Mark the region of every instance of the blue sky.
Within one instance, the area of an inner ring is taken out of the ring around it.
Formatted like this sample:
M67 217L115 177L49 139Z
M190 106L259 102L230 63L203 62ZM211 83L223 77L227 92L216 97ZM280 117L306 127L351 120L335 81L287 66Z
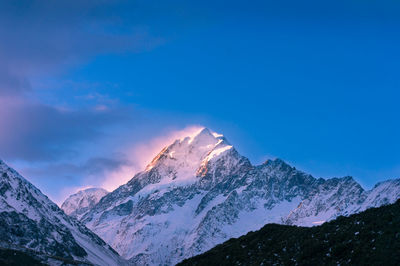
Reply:
M185 128L202 125L224 134L239 151L257 164L268 158L278 157L317 177L326 177L351 175L367 188L384 179L400 177L400 128L399 123L400 75L400 5L398 1L241 1L201 1L82 1L74 3L67 1L3 1L0 5L0 34L3 40L0 45L0 157L21 172L44 192L58 202L70 192L81 187L98 185L111 176L119 182L123 182L141 168L144 162L160 145ZM120 174L127 176L118 181Z

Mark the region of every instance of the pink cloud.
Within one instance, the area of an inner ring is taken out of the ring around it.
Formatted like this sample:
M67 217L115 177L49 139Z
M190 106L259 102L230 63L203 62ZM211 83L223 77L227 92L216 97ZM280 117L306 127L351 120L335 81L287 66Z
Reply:
M159 152L166 146L172 144L175 140L194 135L204 127L197 125L192 125L180 130L173 130L168 132L164 135L156 137L148 141L143 143L130 145L126 150L125 154L131 164L129 165L125 165L109 173L100 186L110 191L127 182L137 173L144 170L146 167Z

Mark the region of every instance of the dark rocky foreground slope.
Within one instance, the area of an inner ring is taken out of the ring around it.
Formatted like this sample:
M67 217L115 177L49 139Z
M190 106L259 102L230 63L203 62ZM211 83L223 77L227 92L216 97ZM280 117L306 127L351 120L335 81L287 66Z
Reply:
M44 265L72 265L89 266L93 265L92 263L56 256L38 252L32 249L28 249L23 247L15 247L8 248L0 247L0 265L17 266L23 266L27 265L31 266Z
M400 265L400 199L395 204L369 209L363 212L346 217L339 217L335 220L316 227L302 227L273 224L268 224L258 231L249 233L239 238L229 240L202 254L186 260L178 265L273 265Z

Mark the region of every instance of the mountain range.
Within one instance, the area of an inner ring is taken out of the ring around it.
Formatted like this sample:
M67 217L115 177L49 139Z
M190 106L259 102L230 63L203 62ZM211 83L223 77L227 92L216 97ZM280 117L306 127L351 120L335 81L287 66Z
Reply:
M103 189L90 188L72 195L63 203L61 209L38 189L6 164L0 160L0 252L2 258L18 259L27 263L56 265L65 264L116 265L173 265L193 256L200 254L233 237L238 237L261 228L266 224L275 223L291 227L298 226L312 227L323 224L341 216L347 216L364 211L370 208L393 203L400 197L400 179L390 180L376 184L371 190L365 190L351 177L325 179L317 178L298 170L280 159L268 160L260 165L253 165L232 146L224 136L204 128L195 134L177 140L162 149L143 171L136 174L130 181L109 193Z
M107 190L100 188L90 188L81 190L74 194L69 196L63 203L60 208L68 215L78 219L85 213L100 201L101 198L108 194Z
M232 146L224 136L205 128L195 134L179 139L164 148L147 166L145 170L137 174L127 183L102 197L98 203L79 214L78 219L115 249L123 257L135 265L173 265L185 259L204 252L217 245L233 237L237 237L258 229L269 223L303 226L319 225L340 216L347 216L370 208L392 203L400 196L400 178L379 183L371 190L365 190L351 177L325 179L317 178L298 170L280 159L268 160L260 165L253 165Z

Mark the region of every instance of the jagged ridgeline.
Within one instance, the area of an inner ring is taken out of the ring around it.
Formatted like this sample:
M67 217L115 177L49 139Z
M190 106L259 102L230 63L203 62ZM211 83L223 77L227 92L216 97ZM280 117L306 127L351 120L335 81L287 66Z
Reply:
M395 204L369 209L363 212L346 217L340 217L335 220L316 227L304 227L270 224L255 232L251 232L237 239L231 239L202 254L183 261L179 266L193 265L316 265L400 265L400 199Z
M369 208L395 202L400 194L400 180L391 180L377 184L372 190L365 190L351 177L325 179L316 178L293 167L279 159L269 160L260 165L253 165L246 157L242 156L224 136L204 128L195 133L176 140L161 150L143 171L137 174L126 184L102 197L96 205L79 214L78 219L101 237L131 263L138 265L173 265L185 259L204 252L233 237L239 237L251 231L258 230L268 223L304 226L314 226L333 219L341 215L347 216ZM76 194L75 199L85 199Z
M332 220L341 215L347 216L374 207L395 202L400 196L400 178L379 183L372 190L365 190L351 177L326 179L316 178L293 167L279 159L269 160L260 165L254 165L231 145L224 136L204 128L195 133L177 140L164 148L143 171L138 173L127 183L109 193L100 189L86 190L71 196L63 205L64 212L18 173L0 161L0 248L26 251L39 261L47 263L53 259L57 259L101 265L122 265L128 260L130 265L173 265L185 259L200 254L233 237L239 237L251 231L258 230L268 223L303 226L313 226ZM115 250L125 259L119 257Z

